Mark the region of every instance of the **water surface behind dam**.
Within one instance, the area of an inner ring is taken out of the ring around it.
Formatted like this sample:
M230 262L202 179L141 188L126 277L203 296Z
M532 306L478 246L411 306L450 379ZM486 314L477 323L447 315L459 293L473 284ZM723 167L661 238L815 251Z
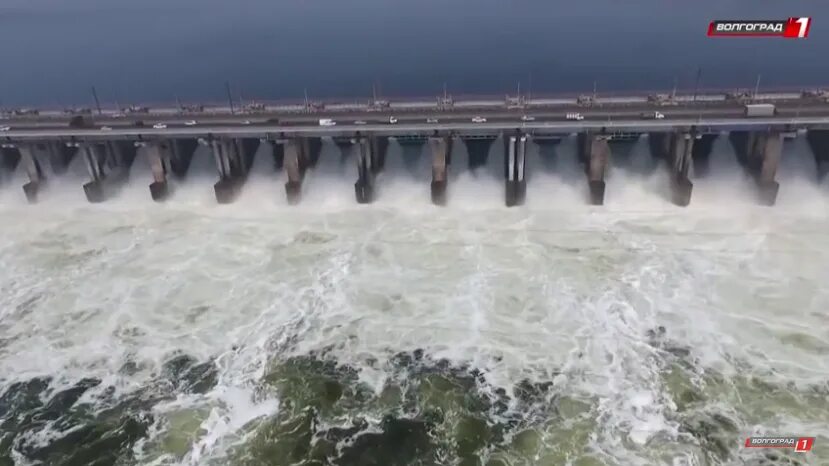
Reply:
M511 3L500 0L348 0L279 1L267 0L145 0L141 2L102 0L5 0L0 7L0 43L8 44L1 52L3 70L0 74L0 105L5 106L94 106L90 89L94 85L105 105L148 103L226 101L224 82L229 80L235 99L302 99L305 89L312 98L352 98L363 102L371 95L373 83L382 97L441 95L445 83L450 93L499 96L515 92L519 81L523 93L591 92L595 81L600 94L615 91L668 91L676 84L682 92L693 90L700 69L700 85L709 88L753 88L758 74L762 75L761 88L828 85L829 65L821 58L829 45L829 3L810 0L766 1L744 0L698 0L691 2L656 0L519 0ZM775 38L706 38L708 24L714 19L772 20L811 15L810 37L804 41Z

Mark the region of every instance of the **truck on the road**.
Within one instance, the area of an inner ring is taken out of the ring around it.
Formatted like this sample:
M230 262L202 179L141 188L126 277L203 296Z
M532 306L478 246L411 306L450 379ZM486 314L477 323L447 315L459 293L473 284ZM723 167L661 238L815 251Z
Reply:
M746 117L773 117L776 113L776 107L772 104L746 104L745 107L745 113Z
M319 122L319 126L333 126L336 124L334 120L332 119L320 119Z
M665 116L663 113L656 111L652 112L645 112L640 115L642 119L653 119L660 120L665 118Z

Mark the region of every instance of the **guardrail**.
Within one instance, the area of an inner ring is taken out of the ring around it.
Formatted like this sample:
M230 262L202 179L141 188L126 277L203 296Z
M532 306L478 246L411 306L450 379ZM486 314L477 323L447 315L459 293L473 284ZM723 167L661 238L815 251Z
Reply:
M404 111L410 108L444 111L457 107L506 108L521 108L550 105L547 101L556 100L576 102L580 100L587 102L592 101L593 105L604 104L622 104L626 99L632 102L646 102L650 97L659 96L684 103L726 100L731 96L746 100L762 100L791 99L795 95L805 99L828 99L829 95L819 87L792 87L766 88L755 96L752 90L742 89L700 89L696 93L688 90L616 91L604 91L596 93L550 93L481 95L467 94L425 97L387 97L374 101L385 105L372 105L372 98L326 98L309 101L293 99L279 100L249 100L233 103L233 111L229 102L203 102L155 103L119 108L111 104L102 106L100 110L87 107L64 109L8 108L0 110L0 118L43 118L70 117L76 115L126 115L189 114L193 115L206 114L253 115L264 113L307 113L330 112L334 110L350 111L387 110Z

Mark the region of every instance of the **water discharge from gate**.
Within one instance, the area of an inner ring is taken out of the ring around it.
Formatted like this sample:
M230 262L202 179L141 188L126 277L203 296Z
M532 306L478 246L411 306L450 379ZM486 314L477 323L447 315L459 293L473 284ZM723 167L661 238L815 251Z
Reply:
M829 293L823 285L829 273L829 187L815 184L808 146L788 141L778 177L782 187L776 207L759 207L725 137L713 146L711 176L694 180L694 196L689 208L676 207L665 197L666 175L613 163L604 207L587 206L584 173L570 154L576 143L567 138L551 149L556 161L538 159L548 148L529 153L527 205L510 209L503 206L503 181L497 140L485 165L474 172L458 167L469 157L459 148L450 170L449 203L443 209L429 203L429 163L402 170L402 147L392 143L374 205L354 203L355 165L330 144L324 145L319 165L307 174L300 206L286 205L283 173L275 172L262 149L237 203L217 206L211 189L216 180L215 161L202 149L167 203L153 203L148 194L149 170L137 161L128 186L107 204L88 205L80 188L86 173L76 166L34 206L26 205L16 184L0 190L0 214L8 219L0 233L0 390L2 394L0 460L74 465L110 457L141 464L213 464L282 465L323 458L335 464L406 464L419 456L425 465L463 462L558 465L733 464L760 459L765 453L740 449L746 435L816 435L815 452L797 458L806 462L829 455L827 379ZM642 139L631 144L632 167L646 160L647 144ZM81 433L97 450L87 452L68 439ZM392 447L400 437L419 451Z

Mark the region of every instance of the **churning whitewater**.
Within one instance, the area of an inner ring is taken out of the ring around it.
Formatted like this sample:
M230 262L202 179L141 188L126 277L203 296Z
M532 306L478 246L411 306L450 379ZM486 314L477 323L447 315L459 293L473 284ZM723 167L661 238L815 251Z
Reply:
M474 171L457 169L469 159L460 143L453 161L448 208L429 203L429 161L391 145L376 204L361 206L353 202L355 170L328 141L318 168L307 177L300 206L286 205L283 175L260 155L240 199L233 205L216 206L212 190L216 170L207 154L197 153L187 181L175 186L170 202L155 205L149 195L150 172L139 153L129 186L108 204L88 205L83 196L84 166L51 183L38 205L24 205L21 173L6 181L0 196L0 465L576 465L829 465L829 186L816 184L813 160L802 137L786 143L780 174L781 192L776 207L758 207L725 136L715 142L709 176L696 179L691 207L679 209L666 200L667 175L651 168L645 139L615 150L604 207L586 206L586 181L575 161L573 139L529 155L527 205L504 208L500 160L494 148L486 165ZM749 435L817 436L812 453L742 448Z

